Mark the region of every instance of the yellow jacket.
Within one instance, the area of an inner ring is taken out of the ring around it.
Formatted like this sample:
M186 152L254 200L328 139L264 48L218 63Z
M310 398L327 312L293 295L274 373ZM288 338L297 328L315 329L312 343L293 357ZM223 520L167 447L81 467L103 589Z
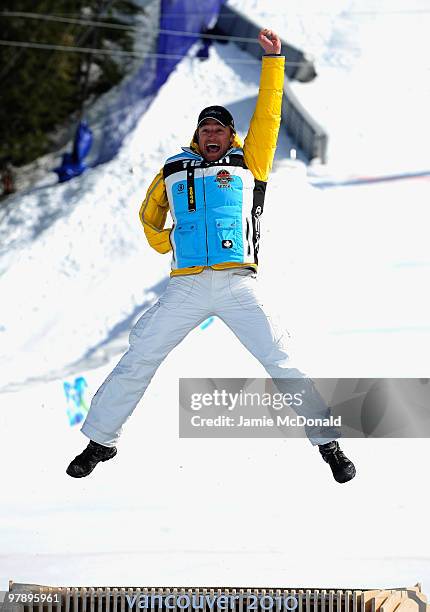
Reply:
M285 62L284 56L263 56L259 92L254 113L250 123L249 130L243 145L236 133L231 147L243 148L244 158L246 164L256 180L267 182L272 165L276 147L281 117L281 108L283 89ZM160 253L168 253L172 248L169 237L172 228L165 228L169 204L163 177L163 169L161 169L149 186L145 199L140 208L139 216L144 228L145 234L150 246ZM172 271L171 275L179 275L201 273L205 266L195 266L190 268L181 268ZM211 265L215 269L223 269L241 266L258 265L247 263L228 262ZM199 146L192 137L191 148L200 155Z

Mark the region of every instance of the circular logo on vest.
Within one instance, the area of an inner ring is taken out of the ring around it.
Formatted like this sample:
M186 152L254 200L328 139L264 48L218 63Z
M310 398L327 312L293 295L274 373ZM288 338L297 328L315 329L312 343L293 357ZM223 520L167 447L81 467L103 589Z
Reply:
M231 176L230 172L224 169L223 169L217 172L216 179L217 182L219 187L227 187L231 186L229 184L233 179Z
M224 248L229 249L233 247L233 242L230 240L223 240L222 243L222 248Z

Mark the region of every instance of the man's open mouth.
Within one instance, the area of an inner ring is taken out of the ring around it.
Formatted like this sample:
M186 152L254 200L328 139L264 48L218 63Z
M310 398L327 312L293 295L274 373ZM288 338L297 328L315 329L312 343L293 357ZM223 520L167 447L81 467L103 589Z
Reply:
M210 143L205 146L207 152L212 153L210 152L217 153L220 149L220 145L214 143Z

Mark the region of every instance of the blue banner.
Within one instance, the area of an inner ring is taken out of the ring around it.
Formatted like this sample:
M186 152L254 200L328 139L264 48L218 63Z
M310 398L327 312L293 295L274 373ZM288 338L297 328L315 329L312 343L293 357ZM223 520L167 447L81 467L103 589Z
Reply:
M204 32L215 24L218 15L225 0L206 0L197 4L194 0L162 0L162 6L160 24L161 32L158 41L158 49L157 53L184 57L192 45L201 38L199 34ZM157 83L161 86L178 62L178 59L166 57L158 59L157 72ZM193 32L196 36L190 36Z
M54 172L56 172L60 182L65 182L83 173L87 167L83 160L88 154L91 148L93 137L92 132L88 125L85 121L81 121L76 129L72 153L65 152L62 156L62 161L61 166L54 168Z

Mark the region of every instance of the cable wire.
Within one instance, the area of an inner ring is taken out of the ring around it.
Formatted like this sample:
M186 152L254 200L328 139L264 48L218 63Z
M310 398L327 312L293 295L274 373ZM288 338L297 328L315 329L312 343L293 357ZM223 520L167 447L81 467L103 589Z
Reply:
M60 17L52 15L15 11L0 13L0 17L18 17L34 19L39 19L56 22L107 28L140 32L141 28L134 26L129 26L121 24L107 23L98 21L65 17ZM195 37L218 40L223 40L235 42L245 42L259 44L255 38L251 38L236 36L216 34L207 34L196 32L160 29L157 28L152 30L152 33L168 34L169 35Z
M14 41L0 40L0 46L22 47L45 50L53 50L83 53L92 53L106 55L116 55L134 57L144 59L148 57L164 59L182 59L186 56L178 54L154 53L141 53L132 51L116 50L111 50L96 48L79 47L30 42ZM227 61L238 64L259 64L260 60L254 59L223 58ZM287 62L291 66L296 66L309 65L305 62L291 62Z
M381 10L382 11L374 10L349 11L346 13L342 11L337 13L335 12L320 11L306 12L288 11L288 16L300 16L305 17L322 16L333 17L339 15L353 16L358 15L382 15L411 15L430 14L430 9L422 9L418 8L414 9L406 8L405 9ZM22 16L27 15L30 13L14 11L5 11L0 14L0 16ZM279 17L280 13L270 12L264 12L263 17ZM233 14L226 14L222 13L222 19L234 19L238 17ZM57 13L58 16L63 15L67 15L70 17L81 17L76 13L64 13ZM183 17L183 13L177 12L169 12L169 16L176 17ZM207 15L207 11L201 11L195 10L194 15ZM239 13L243 10L237 9ZM231 7L234 11L234 7Z

